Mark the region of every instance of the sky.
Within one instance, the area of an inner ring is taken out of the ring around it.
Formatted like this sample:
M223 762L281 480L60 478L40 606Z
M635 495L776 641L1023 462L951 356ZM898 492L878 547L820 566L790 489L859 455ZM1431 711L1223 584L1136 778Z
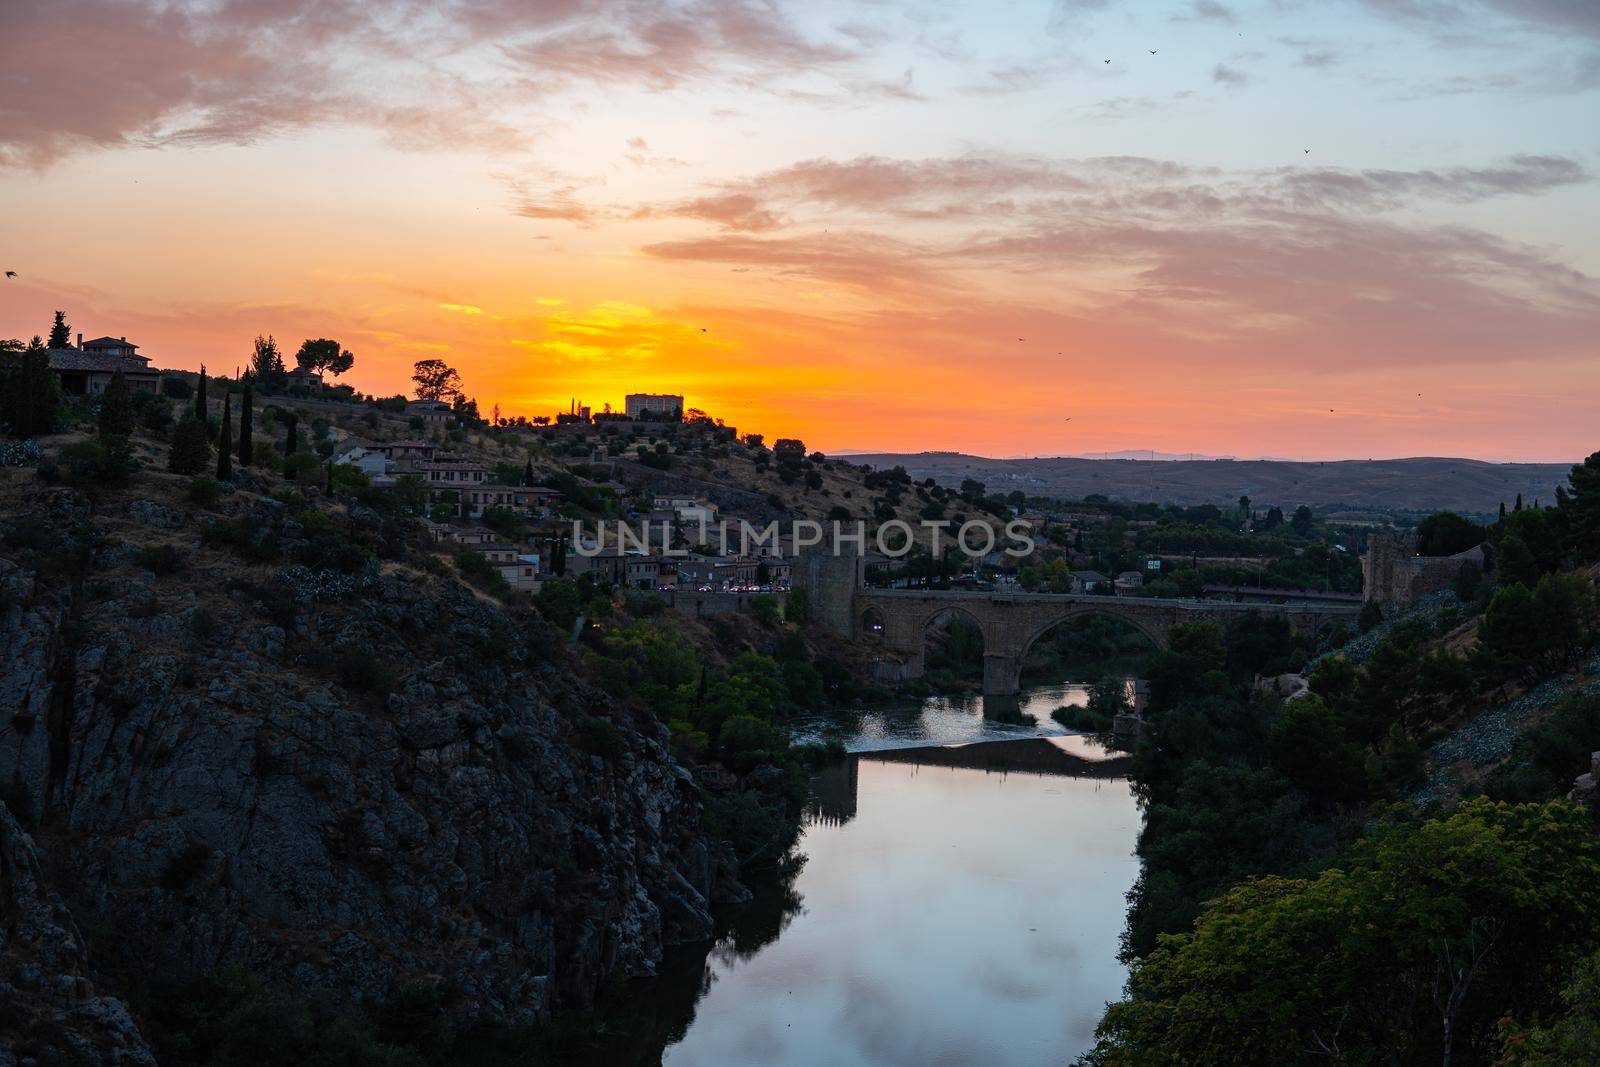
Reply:
M597 410L631 392L670 392L746 431L803 438L810 449L957 450L1001 457L1129 449L1314 459L1422 455L1567 462L1600 448L1600 3L1590 0L1043 0L1039 2L643 0L0 0L0 269L0 337L43 335L57 307L84 336L127 335L159 366L233 373L264 333L291 354L306 337L334 337L357 355L348 383L384 395L408 390L416 359L447 360L485 413L548 415L577 399Z

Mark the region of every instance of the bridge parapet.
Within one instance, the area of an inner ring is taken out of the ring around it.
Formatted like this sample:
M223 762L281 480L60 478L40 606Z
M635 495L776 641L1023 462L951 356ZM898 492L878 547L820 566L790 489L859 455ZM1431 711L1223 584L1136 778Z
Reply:
M984 694L1009 695L1018 692L1021 665L1035 640L1056 624L1093 614L1103 614L1120 619L1144 634L1158 647L1165 648L1171 628L1181 623L1208 620L1222 623L1253 611L1285 617L1298 632L1313 632L1334 619L1356 618L1360 609L1352 605L1271 605L1143 597L1113 597L1090 595L914 590L881 590L857 589L853 609L856 636L878 641L906 664L904 674L913 678L922 674L926 633L935 620L947 614L965 615L981 629L984 643Z

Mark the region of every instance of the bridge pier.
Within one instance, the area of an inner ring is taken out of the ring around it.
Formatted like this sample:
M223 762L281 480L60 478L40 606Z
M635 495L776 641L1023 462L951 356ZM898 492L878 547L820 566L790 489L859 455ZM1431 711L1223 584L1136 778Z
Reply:
M1021 662L1017 656L1003 653L990 653L986 651L984 658L982 694L986 696L1013 696L1019 693Z

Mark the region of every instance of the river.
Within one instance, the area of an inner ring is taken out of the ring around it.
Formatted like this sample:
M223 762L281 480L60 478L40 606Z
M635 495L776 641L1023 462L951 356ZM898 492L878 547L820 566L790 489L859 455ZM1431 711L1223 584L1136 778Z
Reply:
M1048 716L1061 703L1082 703L1083 687L1037 688L1001 710L1007 723L984 721L982 698L928 700L918 707L862 711L842 739L854 754L813 781L813 796L797 850L805 862L793 879L757 889L757 900L722 920L712 949L678 950L629 1007L649 1020L657 1036L627 1058L682 1067L757 1065L888 1067L970 1064L1060 1067L1089 1047L1106 1002L1119 996L1126 971L1116 959L1127 893L1138 872L1133 850L1141 819L1128 783L1093 740L1061 732ZM1040 719L1032 728L1017 721L1018 709Z

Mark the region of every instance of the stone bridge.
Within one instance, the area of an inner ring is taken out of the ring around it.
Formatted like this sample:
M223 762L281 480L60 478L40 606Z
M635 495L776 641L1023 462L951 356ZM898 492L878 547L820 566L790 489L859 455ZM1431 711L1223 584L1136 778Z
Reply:
M1361 611L1358 605L1326 604L1250 604L1221 601L1077 595L854 588L849 636L877 644L903 662L903 678L923 675L926 634L935 621L949 614L963 615L981 629L984 646L983 694L1006 695L1018 693L1021 665L1034 642L1056 624L1098 613L1122 620L1164 649L1170 629L1180 623L1209 620L1222 624L1251 611L1286 618L1297 632L1311 634L1339 618L1354 621Z

